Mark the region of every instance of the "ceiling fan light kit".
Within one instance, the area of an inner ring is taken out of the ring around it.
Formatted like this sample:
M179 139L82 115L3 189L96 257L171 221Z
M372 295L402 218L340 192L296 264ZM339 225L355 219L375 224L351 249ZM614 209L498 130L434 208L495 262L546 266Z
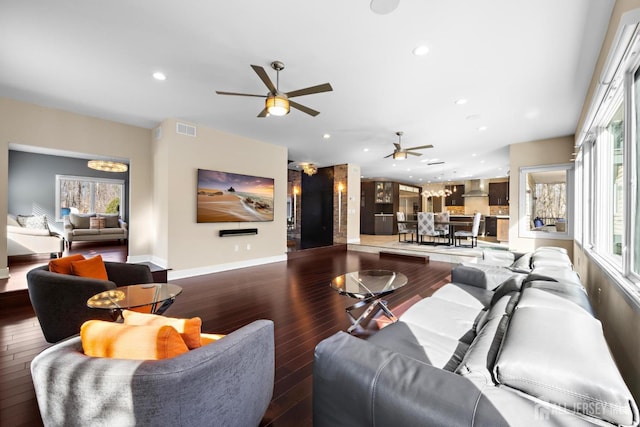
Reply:
M396 134L398 137L398 142L393 144L395 147L394 152L384 157L387 158L391 157L395 160L402 160L407 159L407 155L419 156L423 153L418 153L413 150L418 150L430 148L433 148L433 145L426 145L407 148L403 149L401 145L401 139L403 132L401 131L397 131Z
M289 113L290 107L289 101L286 96L280 94L272 95L274 94L269 94L266 99L265 103L265 107L269 115L278 116L283 116Z

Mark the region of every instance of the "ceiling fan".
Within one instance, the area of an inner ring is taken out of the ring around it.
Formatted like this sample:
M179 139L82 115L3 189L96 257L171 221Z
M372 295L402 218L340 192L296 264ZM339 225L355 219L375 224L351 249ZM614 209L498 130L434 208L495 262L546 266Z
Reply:
M216 91L217 94L223 95L246 96L265 98L265 108L259 113L257 117L267 117L268 115L281 116L288 114L291 107L315 117L320 113L310 108L290 100L290 98L306 95L331 91L333 90L329 83L322 84L293 91L284 93L279 90L279 72L285 68L284 62L278 61L272 61L271 66L277 73L277 78L275 86L262 66L252 65L251 66L258 76L269 90L268 95L261 95L220 91Z
M401 146L401 138L403 134L402 130L395 133L398 137L398 142L394 144L395 148L394 152L384 157L385 158L393 157L394 160L402 160L407 158L407 155L420 156L423 154L421 153L414 152L414 150L433 148L433 145L427 145L412 147L404 149Z

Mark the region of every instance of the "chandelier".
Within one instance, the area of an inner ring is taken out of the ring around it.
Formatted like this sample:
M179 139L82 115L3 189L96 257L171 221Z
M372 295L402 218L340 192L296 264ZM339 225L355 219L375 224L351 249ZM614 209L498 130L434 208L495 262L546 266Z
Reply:
M126 172L128 169L128 165L124 163L104 160L89 160L87 166L90 168L96 170L108 172Z
M446 197L451 195L453 193L447 188L442 188L444 189L434 190L427 190L423 191L422 195L429 198L434 197Z
M310 176L315 175L313 174L317 173L317 166L314 165L310 163L304 163L300 165L302 168L304 173Z

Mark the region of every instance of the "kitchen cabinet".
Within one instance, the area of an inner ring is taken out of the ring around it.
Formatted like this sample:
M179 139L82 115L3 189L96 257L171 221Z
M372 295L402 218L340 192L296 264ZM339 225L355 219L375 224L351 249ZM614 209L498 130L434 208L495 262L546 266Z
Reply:
M489 216L485 217L485 236L489 236L496 237L497 235L497 218L494 216Z
M451 191L450 195L445 197L445 206L464 206L464 199L463 195L465 190L465 185L451 185L444 187Z
M375 235L392 235L394 231L394 215L384 214L375 214Z
M509 182L500 182L498 183L489 183L489 206L505 206L509 204Z
M502 218L498 217L497 220L497 240L500 242L507 242L509 239L509 219L507 218Z
M393 203L394 199L393 184L392 182L376 182L375 187L375 203Z

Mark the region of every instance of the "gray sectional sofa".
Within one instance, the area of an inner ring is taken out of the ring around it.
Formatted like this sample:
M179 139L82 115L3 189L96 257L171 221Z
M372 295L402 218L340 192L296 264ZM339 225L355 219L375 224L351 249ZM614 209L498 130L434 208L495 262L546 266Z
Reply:
M566 254L557 248L542 248L530 254L488 254L481 263L456 266L452 271L452 282L412 306L395 322L365 340L340 332L324 340L316 347L313 371L313 414L315 427L360 426L547 426L638 425L638 409L611 356L599 322L594 316L586 293Z

